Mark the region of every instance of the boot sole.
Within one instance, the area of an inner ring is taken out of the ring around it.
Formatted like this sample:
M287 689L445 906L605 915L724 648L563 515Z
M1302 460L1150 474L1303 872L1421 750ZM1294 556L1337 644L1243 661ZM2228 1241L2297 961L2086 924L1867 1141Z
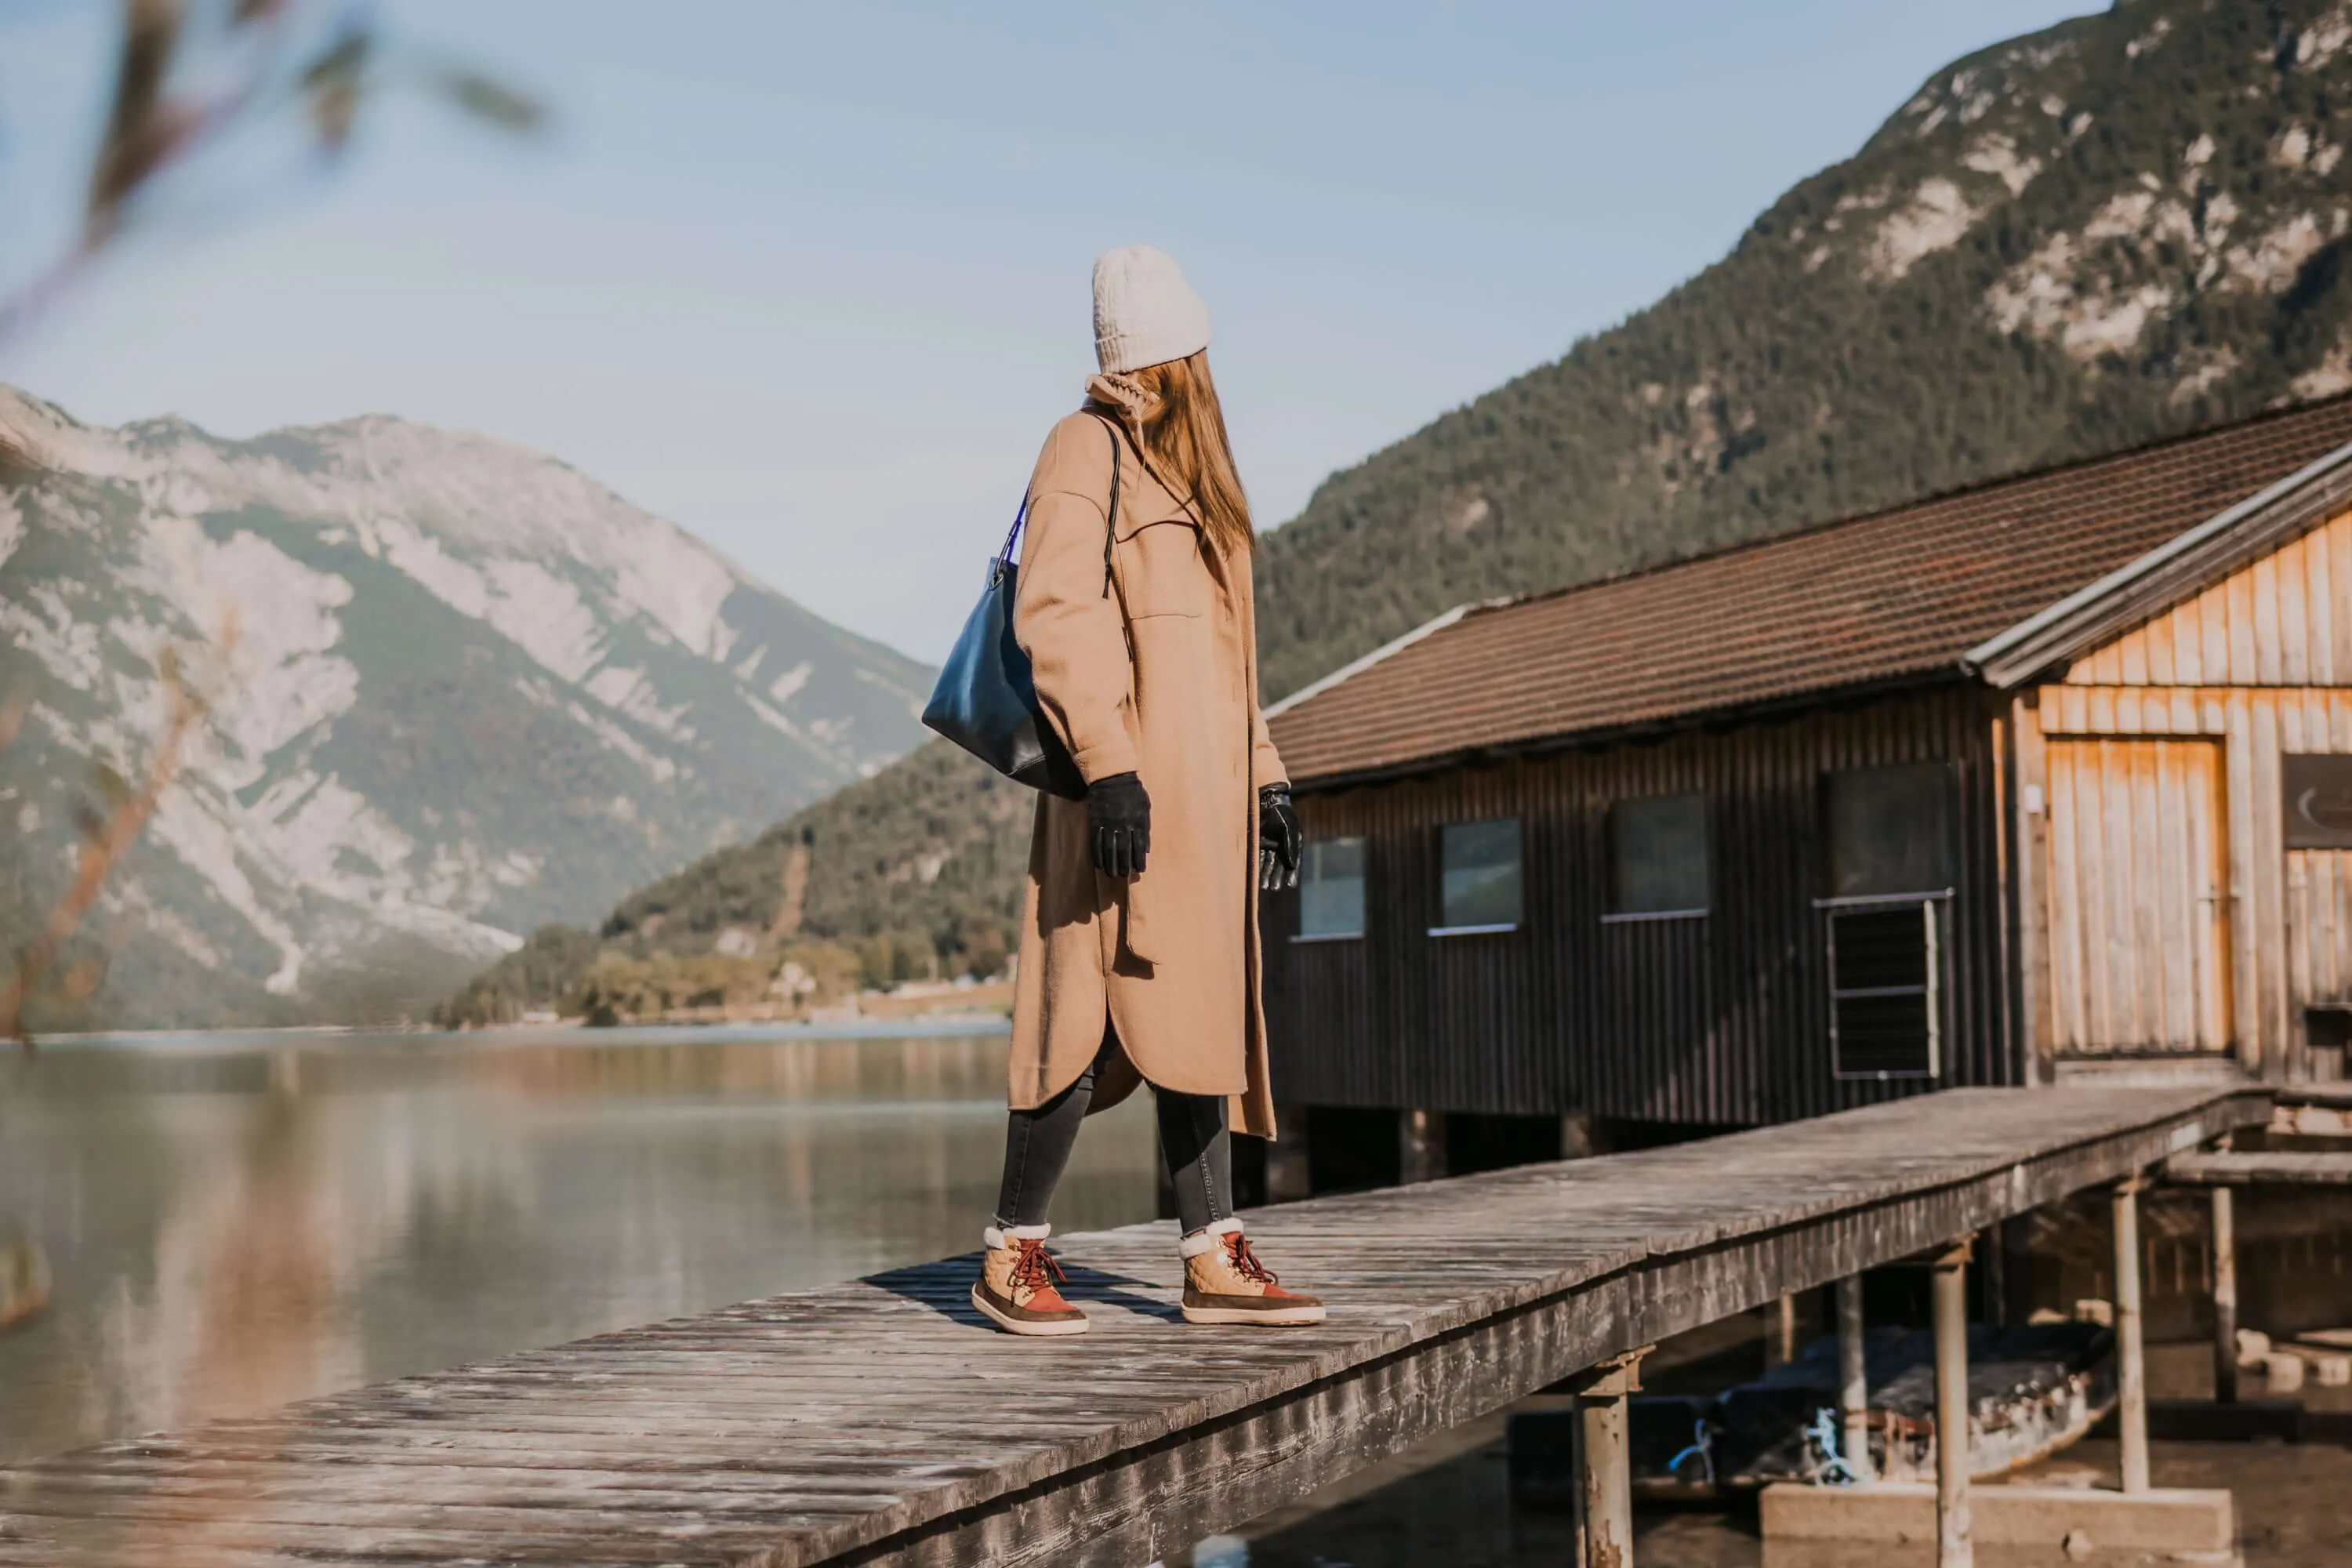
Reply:
M1327 1311L1323 1306L1281 1309L1251 1309L1195 1306L1187 1304L1181 1309L1185 1322L1202 1325L1246 1325L1274 1327L1309 1326L1326 1321Z
M1069 1319L1022 1319L1007 1314L989 1300L977 1284L971 1289L971 1300L975 1309L1004 1330L1013 1334L1031 1337L1062 1337L1086 1332L1090 1321L1082 1315Z

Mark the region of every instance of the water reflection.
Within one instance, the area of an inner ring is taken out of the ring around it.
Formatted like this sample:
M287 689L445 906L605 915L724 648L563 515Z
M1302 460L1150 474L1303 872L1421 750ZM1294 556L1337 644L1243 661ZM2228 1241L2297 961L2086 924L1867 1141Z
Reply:
M311 1394L972 1248L992 1201L1001 1149L1004 1037L779 1038L776 1032L646 1031L505 1037L221 1037L56 1047L9 1067L0 1103L0 1235L13 1226L45 1249L56 1279L49 1309L0 1337L0 1464L122 1434L260 1409ZM1057 1226L1075 1230L1150 1217L1153 1200L1149 1104L1139 1096L1088 1129L1056 1207Z

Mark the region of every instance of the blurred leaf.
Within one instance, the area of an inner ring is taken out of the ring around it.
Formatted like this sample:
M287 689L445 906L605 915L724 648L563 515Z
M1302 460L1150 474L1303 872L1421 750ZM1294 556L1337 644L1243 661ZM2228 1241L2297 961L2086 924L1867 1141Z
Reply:
M88 776L89 787L108 810L119 810L131 797L131 792L130 784L111 764L100 761L91 763Z
M373 49L373 37L364 28L352 27L341 32L333 42L306 68L300 79L305 88L316 90L334 84L356 79L363 68Z
M177 45L182 16L178 0L126 0L124 31L107 128L93 171L87 215L93 229L110 229L121 205L159 163L184 128L168 110L162 93Z
M483 74L465 67L447 67L437 72L437 86L458 108L478 119L516 133L528 133L539 130L548 118L545 107L536 99Z
M374 46L372 36L362 28L347 30L304 70L300 82L310 100L310 117L321 142L330 153L341 151L347 143L354 125L362 93L365 67Z

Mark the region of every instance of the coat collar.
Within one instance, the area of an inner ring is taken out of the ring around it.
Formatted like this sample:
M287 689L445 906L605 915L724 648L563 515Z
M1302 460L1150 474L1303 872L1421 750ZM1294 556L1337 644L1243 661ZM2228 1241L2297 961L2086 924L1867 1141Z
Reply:
M1144 422L1158 406L1160 399L1134 379L1122 374L1108 373L1088 376L1085 388L1088 399L1110 416L1129 438L1129 443L1153 480L1198 524L1200 521L1191 488L1172 481L1141 442L1139 432Z

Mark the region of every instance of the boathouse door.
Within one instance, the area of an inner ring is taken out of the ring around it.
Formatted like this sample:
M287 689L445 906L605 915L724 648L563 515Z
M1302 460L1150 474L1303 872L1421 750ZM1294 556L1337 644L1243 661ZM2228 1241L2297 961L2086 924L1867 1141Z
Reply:
M2227 1052L2231 1046L2229 894L2221 743L2216 740L2053 740L2048 747L2050 946L2055 1047L2061 1055L2100 1056Z

